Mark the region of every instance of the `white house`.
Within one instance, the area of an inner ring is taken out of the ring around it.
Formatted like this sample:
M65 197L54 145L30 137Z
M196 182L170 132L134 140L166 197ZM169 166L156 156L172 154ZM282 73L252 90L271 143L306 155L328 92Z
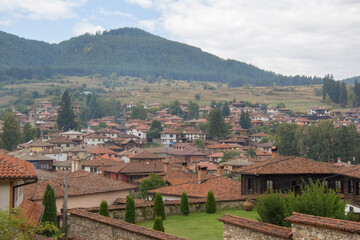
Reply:
M190 132L186 132L184 135L186 139L190 140L194 140L198 139L205 140L206 135L204 135L206 134L199 131L188 131Z
M132 135L136 136L140 138L140 141L142 141L146 139L147 135L147 133L146 135L147 131L138 129L137 128L133 128L126 131L127 136L128 135Z
M68 154L60 149L51 149L49 150L45 150L42 154L46 156L47 157L54 159L56 161L66 161L67 159Z
M98 145L102 145L109 141L109 138L105 136L97 134L92 134L84 136L84 143L88 145L94 145L92 146Z
M315 107L317 106L309 108L308 109L308 115L323 116L330 116L331 114L331 110L330 108L320 107Z
M168 145L179 142L179 141L181 134L181 133L175 130L167 129L169 130L162 131L160 136L161 140L161 144Z

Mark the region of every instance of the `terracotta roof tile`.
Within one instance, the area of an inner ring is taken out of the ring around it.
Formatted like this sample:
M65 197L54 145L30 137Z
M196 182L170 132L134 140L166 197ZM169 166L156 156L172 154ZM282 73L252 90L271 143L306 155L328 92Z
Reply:
M20 205L19 215L20 217L28 220L29 222L30 223L36 225L38 224L42 215L43 209L43 205L38 203L34 202L24 199Z
M162 157L149 151L145 150L131 155L129 156L128 157L128 158L133 159L142 159L146 160L147 159L161 159Z
M292 233L290 228L282 227L271 224L260 222L253 220L227 214L217 219L227 224L231 224L232 225L262 233L271 235L275 237L291 239L292 237Z
M360 234L360 223L358 222L342 220L324 217L315 216L293 212L293 215L287 218L284 219L292 223L298 223L307 225L311 225L321 227L329 228L337 230Z
M206 198L209 191L213 191L215 198L226 197L241 197L241 183L235 180L230 179L225 177L213 176L215 177L209 177L200 183L196 181L191 182L182 184L169 186L156 189L148 191L151 193L159 193L163 195L181 196L184 191L188 194L189 197L202 198Z
M164 163L157 161L135 161L127 163L126 162L126 166L119 172L123 173L130 174L147 173L150 173L163 172L164 168Z
M37 179L37 175L36 174L34 165L31 163L17 158L6 154L0 154L0 179L13 178L18 178Z
M92 154L100 155L107 154L115 154L115 151L108 149L110 148L102 147L97 147L99 148L95 148L87 152L87 153Z

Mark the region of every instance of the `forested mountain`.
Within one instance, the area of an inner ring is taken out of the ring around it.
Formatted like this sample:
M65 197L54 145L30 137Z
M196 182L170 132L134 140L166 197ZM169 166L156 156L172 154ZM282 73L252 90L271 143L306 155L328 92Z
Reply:
M356 76L354 77L353 77L341 80L341 81L345 82L345 84L351 85L355 83L355 81L356 79L359 83L360 79L360 76Z
M222 82L227 83L231 86L241 86L245 84L260 85L297 85L318 84L322 83L322 79L302 76L285 76L260 69L252 65L232 60L225 60L211 54L202 51L201 49L153 35L142 30L134 28L123 28L107 31L95 35L87 34L56 44L50 44L38 41L24 39L0 31L0 80L5 81L12 79L35 78L44 79L54 74L75 75L89 75L97 73L104 75L110 75L113 71L119 75L127 75L137 77L146 77L150 79L155 79L160 76L169 79Z

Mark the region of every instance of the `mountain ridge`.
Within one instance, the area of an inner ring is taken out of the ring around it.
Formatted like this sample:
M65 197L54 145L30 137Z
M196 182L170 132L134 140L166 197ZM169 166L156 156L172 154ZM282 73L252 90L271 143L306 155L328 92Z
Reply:
M262 86L283 85L305 85L323 83L321 78L301 76L287 76L264 70L250 64L234 60L220 58L212 54L203 51L199 48L164 38L136 28L121 28L94 34L86 34L63 41L57 44L52 44L41 41L30 40L0 31L0 54L5 57L0 59L0 80L31 78L36 77L40 79L44 79L54 74L75 75L75 76L90 75L97 73L104 75L110 75L113 71L119 75L126 75L143 78L150 75L150 79L156 79L160 76L169 79L203 81L207 81L227 83L231 86L241 86L248 84Z

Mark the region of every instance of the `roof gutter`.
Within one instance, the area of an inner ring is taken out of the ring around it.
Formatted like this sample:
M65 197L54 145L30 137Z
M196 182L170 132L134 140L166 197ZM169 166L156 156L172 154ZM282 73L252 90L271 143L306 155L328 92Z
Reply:
M13 189L12 194L13 194L12 199L12 207L15 207L15 189L19 187L25 186L30 184L35 183L36 183L38 179L36 176L36 179L34 181L30 182L25 182L25 183L14 186L13 185Z

